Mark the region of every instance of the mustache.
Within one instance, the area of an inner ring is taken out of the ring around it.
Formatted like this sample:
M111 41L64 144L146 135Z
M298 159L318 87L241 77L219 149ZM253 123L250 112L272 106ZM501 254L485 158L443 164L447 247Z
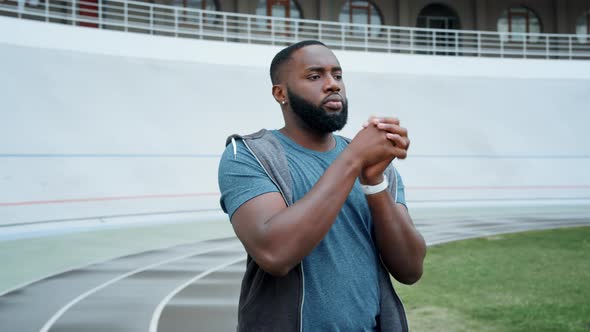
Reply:
M336 101L346 102L346 100L340 93L336 92L329 95L325 98L322 100L322 104L324 104L329 101ZM338 96L337 97L337 98L334 97Z

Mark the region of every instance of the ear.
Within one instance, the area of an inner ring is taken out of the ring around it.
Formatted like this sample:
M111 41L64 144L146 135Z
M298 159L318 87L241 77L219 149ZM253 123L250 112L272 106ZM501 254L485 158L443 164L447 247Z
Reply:
M282 84L276 84L278 85L273 85L272 90L272 94L274 98L279 104L283 105L287 100L286 90Z

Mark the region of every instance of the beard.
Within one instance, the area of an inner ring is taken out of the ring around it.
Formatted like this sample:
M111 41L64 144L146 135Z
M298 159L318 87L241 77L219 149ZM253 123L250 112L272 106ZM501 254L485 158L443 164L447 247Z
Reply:
M332 132L341 130L347 122L347 109L348 103L347 99L343 98L342 103L342 109L338 112L330 113L324 110L321 105L317 106L309 102L304 98L287 88L288 96L288 100L293 111L302 122L311 130L316 133L321 134L332 133Z

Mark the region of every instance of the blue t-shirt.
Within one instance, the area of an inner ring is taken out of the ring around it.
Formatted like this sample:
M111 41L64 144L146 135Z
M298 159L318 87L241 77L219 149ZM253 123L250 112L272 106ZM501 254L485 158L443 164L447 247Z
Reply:
M304 277L303 331L374 331L376 327L376 318L379 313L379 292L378 275L380 260L376 244L370 210L357 178L354 186L331 229L320 243L302 262ZM242 142L237 140L237 154L235 158L232 144L228 146L222 156L219 169L219 182L222 206L231 218L236 210L245 202L264 193L279 191L252 154L248 150ZM282 144L285 150L293 184L294 201L301 199L315 184L341 152L346 148L348 142L336 135L336 147L326 152L313 151L300 146L278 131L272 131ZM396 201L405 205L403 182L396 171L397 187Z

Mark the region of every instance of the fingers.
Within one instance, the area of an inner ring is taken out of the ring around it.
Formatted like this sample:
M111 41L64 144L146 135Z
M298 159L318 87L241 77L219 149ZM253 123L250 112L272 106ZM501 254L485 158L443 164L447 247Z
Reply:
M365 128L372 124L373 125L377 125L381 123L397 125L401 124L400 123L399 119L394 117L382 117L370 116L368 120L362 124L362 127Z
M397 134L403 137L407 137L408 136L408 132L406 128L400 126L395 124L379 123L378 125L377 123L377 128L393 134Z
M394 157L398 159L406 159L407 155L407 150L402 148L400 148L394 147L395 151L393 153Z
M407 152L410 142L407 136L407 130L393 123L398 122L396 118L390 123L380 123L377 125L372 125L360 130L353 140L354 145L359 147L358 153L360 153L360 157L364 162L365 166L374 164L384 160L403 159L407 158Z
M399 119L395 117L385 117L381 118L377 118L379 121L379 123L383 123L390 124L399 125L400 123Z
M407 137L401 136L397 134L388 133L387 132L386 137L389 141L393 143L393 145L399 148L407 149L409 147L410 141Z
M370 125L376 125L378 123L378 119L374 116L370 116L369 119L362 124L362 128L366 128Z
M398 132L399 128L403 130L406 129L400 126L400 122L398 118L392 117L386 117L378 118L380 117L371 116L367 121L362 124L362 128L366 128L372 125L380 129L385 130L391 132ZM407 135L407 130L405 134ZM399 134L403 134L403 132Z
M393 146L407 150L409 148L410 142L407 129L398 125L391 123L384 123L380 122L375 126L371 128L377 129L377 132L381 132L381 135L385 134L384 136ZM369 127L365 128L365 130Z
M395 147L400 148L406 151L406 154L410 145L410 141L408 137L408 130L405 128L395 124L379 123L376 127L381 130L386 131L386 137ZM405 154L404 157L399 156L398 158L403 159L405 158Z
M386 137L392 144L389 149L390 153L394 158L403 159L407 158L407 152L410 144L410 140L406 137L401 136L396 134L386 133Z

